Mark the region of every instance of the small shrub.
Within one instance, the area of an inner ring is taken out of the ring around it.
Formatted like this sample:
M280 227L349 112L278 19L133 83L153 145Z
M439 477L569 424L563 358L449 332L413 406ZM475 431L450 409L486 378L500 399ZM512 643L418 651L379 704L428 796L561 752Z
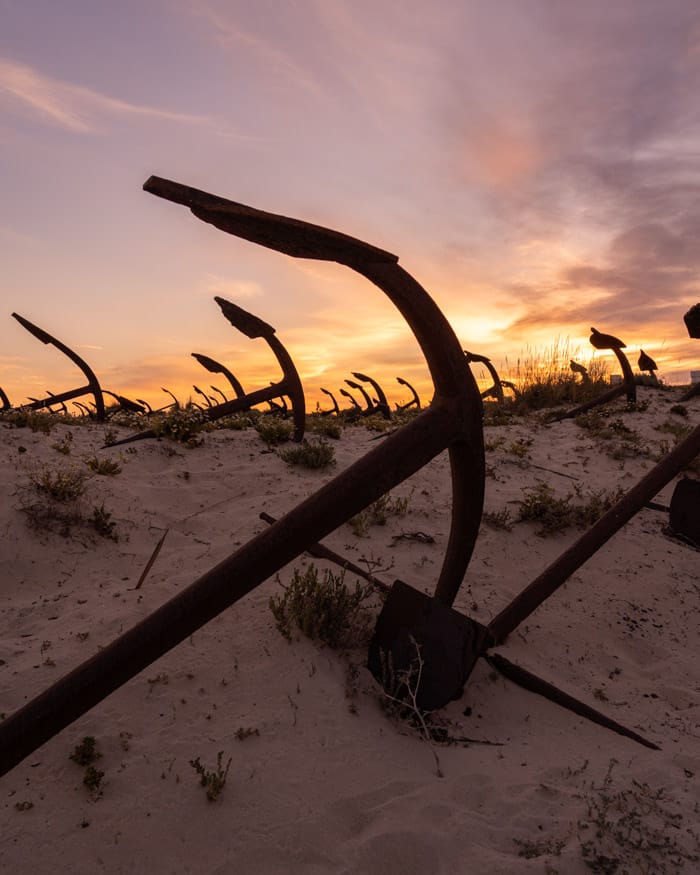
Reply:
M363 605L373 592L372 585L361 586L357 581L354 590L349 589L344 582L344 573L337 575L325 569L321 580L315 566L311 563L301 572L295 568L292 581L284 590L284 594L281 598L270 597L269 607L275 619L278 631L291 642L293 630L297 629L308 638L320 640L333 648L352 648L369 639L369 612Z
M655 430L661 433L669 434L673 435L677 442L683 439L692 431L692 427L682 422L676 422L669 420L667 420L655 426Z
M342 428L340 422L334 417L329 417L309 416L306 420L306 427L309 432L336 440L340 438L342 433Z
M519 502L520 506L519 520L535 522L539 524L536 534L542 537L554 534L572 526L583 528L591 525L617 501L622 493L621 490L611 493L603 491L591 493L584 503L575 504L571 494L564 498L556 498L552 489L543 483L528 490L525 498Z
M101 781L105 774L104 771L96 769L93 765L89 765L85 770L83 778L83 784L92 792L97 794L101 792Z
M323 468L335 464L334 449L330 443L321 437L318 441L310 442L305 439L298 446L292 447L279 451L279 457L289 465L297 465L312 469Z
M195 770L200 777L200 785L205 788L206 796L209 801L215 801L221 793L226 783L229 770L232 760L230 757L224 769L222 766L223 751L219 751L217 755L217 765L215 771L207 770L201 763L199 757L188 762Z
M73 436L72 432L67 432L62 441L51 444L51 448L64 455L70 455L72 446Z
M52 471L45 466L30 474L30 482L37 491L46 495L55 501L66 502L75 500L84 493L87 475L76 468L59 469Z
M700 838L695 830L683 823L683 812L679 805L667 798L664 789L652 789L648 784L634 780L623 789L614 789L612 773L617 761L612 759L602 785L591 784L584 796L587 807L587 818L578 822L580 848L583 861L594 872L604 875L624 875L634 873L647 873L657 875L669 875L684 868L686 861L696 865L700 859Z
M263 420L261 420L254 426L262 440L269 445L275 445L289 440L292 435L293 427L291 423L277 417L267 417Z
M91 765L102 756L97 750L95 737L91 736L85 736L80 743L76 745L73 752L68 758L82 767Z
M190 447L198 446L202 441L200 434L206 428L211 427L204 412L193 407L187 407L173 410L155 417L150 418L150 425L157 436L167 437L184 445Z
M112 520L112 513L106 510L103 503L99 508L97 506L93 507L91 522L92 526L98 534L114 541L118 541L118 537L115 532L116 522Z
M688 417L688 412L687 407L681 404L677 404L672 406L671 405L669 412L676 415L684 417Z
M351 518L348 523L357 537L365 537L368 533L370 527L375 525L384 526L390 516L405 516L409 505L410 497L402 497L392 498L391 493L386 493L358 514Z
M495 529L510 531L513 524L513 520L510 511L506 508L499 511L492 512L484 511L482 515L482 521L487 525Z
M84 459L85 463L91 470L100 475L107 476L114 476L122 471L119 464L112 459L106 458L100 459L94 455Z
M52 414L48 413L39 413L29 410L10 410L0 412L0 421L8 423L10 427L21 428L29 427L32 432L40 432L46 434L50 433L56 420Z
M515 441L505 448L506 452L520 459L526 458L533 443L533 438L520 438Z

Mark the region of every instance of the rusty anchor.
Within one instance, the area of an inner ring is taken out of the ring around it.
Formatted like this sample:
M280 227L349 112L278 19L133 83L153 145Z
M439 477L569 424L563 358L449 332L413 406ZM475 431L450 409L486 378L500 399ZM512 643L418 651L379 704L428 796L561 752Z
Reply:
M368 416L374 414L376 410L375 405L368 393L361 384L353 380L346 379L345 383L355 390L359 391L363 397L366 407L362 410L351 394L341 390L341 394L346 395L361 412L363 416Z
M140 414L143 414L147 412L147 407L145 406L145 402L133 401L120 394L112 392L108 390L102 390L104 394L111 396L117 401L119 406L116 409L112 408L109 412L110 414L123 410Z
M494 397L498 403L502 403L504 399L502 382L494 366L489 358L479 354L464 350L464 354L468 362L475 362L482 363L488 370L493 382L492 386L480 393L482 398Z
M372 378L362 373L356 372L352 372L353 376L358 380L367 383L372 386L376 394L376 398L373 405L375 413L380 413L384 418L389 419L391 418L390 408L385 394L378 382ZM350 381L345 380L352 385Z
M683 318L689 335L691 338L700 339L700 302L694 305L685 313Z
M436 585L434 601L446 607L453 603L468 565L478 533L483 503L485 468L479 392L451 327L431 297L399 264L396 256L339 232L238 204L167 180L151 176L144 190L190 208L195 216L237 236L295 257L335 261L350 267L380 288L404 316L424 353L436 389L432 405L391 435L278 521L221 562L211 570L0 724L0 774L4 773L139 672L270 577L275 572L447 449L449 454L453 494L451 526L444 560Z
M340 415L340 412L337 401L332 392L324 388L321 388L320 391L329 396L333 405L333 407L329 410L323 410L319 409L319 415L325 416L335 414L336 416Z
M344 417L353 420L363 415L365 411L363 409L351 393L344 388L340 388L339 393L348 399L352 407L339 411Z
M92 395L94 399L95 409L94 417L100 421L104 420L105 411L102 393L97 377L85 361L66 345L25 318L16 313L12 313L13 317L27 330L42 343L52 345L65 354L70 360L74 362L87 378L88 382L86 386L62 392L44 399L34 400L30 405L21 405L21 408L37 410L88 394Z
M0 386L0 401L2 402L2 406L0 409L4 410L8 410L12 408L12 406L7 395L4 390Z
M220 373L228 380L237 398L243 397L245 392L241 383L227 367L210 357L199 353L190 353L206 370L212 373ZM224 401L228 400L224 395Z
M588 369L583 365L572 359L571 358L569 367L572 372L579 374L581 378L581 382L588 385L592 382L590 377L588 373Z
M654 385L658 385L659 383L658 379L655 373L658 369L656 362L650 356L640 349L640 355L638 361L638 366L640 371L648 373L650 379Z
M418 394L412 385L404 379L400 377L396 377L397 382L409 389L412 394L412 400L401 405L397 403L396 406L397 411L403 411L415 406L417 410L421 410L421 404Z

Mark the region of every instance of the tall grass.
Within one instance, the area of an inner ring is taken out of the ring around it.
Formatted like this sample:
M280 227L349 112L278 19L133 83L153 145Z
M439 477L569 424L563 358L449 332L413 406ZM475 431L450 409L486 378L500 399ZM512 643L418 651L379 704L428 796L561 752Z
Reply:
M514 383L517 389L514 404L518 412L565 405L582 403L601 394L609 389L608 364L603 358L591 358L582 360L580 347L572 347L567 338L556 340L551 346L540 349L527 348L523 356L518 358L515 365L510 365L507 358L499 376ZM572 359L587 368L589 380L585 380L569 368Z

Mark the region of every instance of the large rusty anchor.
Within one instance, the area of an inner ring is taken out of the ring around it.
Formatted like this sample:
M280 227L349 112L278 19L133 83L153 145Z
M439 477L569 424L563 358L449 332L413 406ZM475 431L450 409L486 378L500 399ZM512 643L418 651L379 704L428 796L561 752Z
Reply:
M335 414L336 416L340 415L340 410L337 401L334 396L332 392L322 387L321 387L320 391L329 396L333 405L331 409L327 410L323 410L319 409L319 415L325 416Z
M341 393L350 399L353 407L361 411L362 416L369 416L378 411L365 388L361 384L354 380L346 379L345 383L355 390L359 391L363 398L366 406L363 411L359 406L351 394L341 389Z
M493 381L492 386L480 393L482 398L494 397L498 403L502 403L504 398L502 382L490 358L483 355L464 350L464 354L468 362L477 362L483 364L488 371Z
M468 565L477 538L483 503L485 468L479 392L451 327L431 297L398 263L397 256L339 232L246 206L153 176L144 185L145 190L190 208L195 216L227 232L292 256L340 262L369 279L388 296L409 324L425 356L436 389L431 405L279 520L199 578L195 582L0 724L0 774L5 773L61 730L332 531L448 449L453 493L451 526L445 556L435 589L435 601L446 607L453 603Z
M30 404L20 405L21 408L34 410L47 408L51 405L56 404L91 393L94 399L95 409L94 417L101 421L105 416L105 410L102 392L97 377L85 361L66 345L25 318L16 313L12 313L13 317L27 330L42 343L53 345L75 363L86 377L88 381L87 385L34 401Z

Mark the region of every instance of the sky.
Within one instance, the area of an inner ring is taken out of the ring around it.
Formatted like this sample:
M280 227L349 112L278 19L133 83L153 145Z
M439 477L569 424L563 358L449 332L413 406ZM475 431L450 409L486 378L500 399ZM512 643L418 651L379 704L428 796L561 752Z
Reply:
M0 383L14 404L84 384L82 374L55 348L41 344L10 316L15 311L69 345L90 364L104 388L160 406L170 401L161 388L198 400L191 386L227 388L224 378L207 373L189 354L204 353L226 365L250 392L280 378L279 366L265 341L245 338L223 318L213 296L225 297L273 325L299 370L311 411L325 387L336 394L354 369L375 377L394 404L411 399L395 377L408 379L426 402L433 393L424 359L407 325L380 291L345 267L282 255L223 233L141 188L152 173L258 208L334 228L393 253L443 309L464 348L490 357L503 377L518 363L556 344L586 364L595 353L588 340L591 325L624 340L633 365L644 348L669 383L688 383L690 369L700 369L700 342L689 338L682 316L700 297L700 3L691 0L327 0L0 0L0 301Z

